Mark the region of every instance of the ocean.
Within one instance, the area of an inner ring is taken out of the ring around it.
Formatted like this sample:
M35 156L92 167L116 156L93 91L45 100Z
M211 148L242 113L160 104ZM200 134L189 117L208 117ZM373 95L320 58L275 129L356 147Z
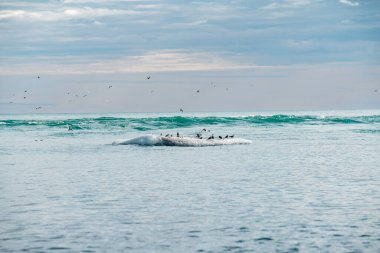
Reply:
M148 113L0 115L0 252L319 252L380 252L380 110L359 111L320 111L209 113ZM138 145L112 145L117 139L147 138L160 138L168 134L176 136L177 132L182 136L193 138L199 132L205 139L213 134L220 145L167 145L161 142L143 142ZM221 139L227 135L234 135L233 141ZM240 139L252 142L239 143ZM74 130L68 132L68 125Z

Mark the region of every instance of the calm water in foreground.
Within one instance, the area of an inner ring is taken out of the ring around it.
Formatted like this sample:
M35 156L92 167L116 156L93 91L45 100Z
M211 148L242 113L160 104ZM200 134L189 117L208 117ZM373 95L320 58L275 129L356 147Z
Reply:
M380 111L331 111L325 112L256 113L209 113L179 114L45 115L0 115L0 252L258 252L380 252ZM251 145L230 145L210 147L197 147L110 145L115 139L136 137L145 134L176 133L194 135L203 128L211 129L215 135L233 134L237 137L252 140ZM75 131L67 131L67 124L71 125Z

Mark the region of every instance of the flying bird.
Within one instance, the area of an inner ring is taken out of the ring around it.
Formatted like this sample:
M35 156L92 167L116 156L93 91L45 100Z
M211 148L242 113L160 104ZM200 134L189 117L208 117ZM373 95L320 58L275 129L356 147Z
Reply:
M150 74L149 76L147 76L148 81L151 77Z

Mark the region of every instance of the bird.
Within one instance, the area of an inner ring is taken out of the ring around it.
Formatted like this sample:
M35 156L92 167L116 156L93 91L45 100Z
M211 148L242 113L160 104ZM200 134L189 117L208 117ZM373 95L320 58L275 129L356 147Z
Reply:
M37 78L40 79L40 78L39 74Z
M83 98L88 96L89 95L84 95L82 96Z
M109 85L108 88L112 88L112 85Z
M219 136L219 139L223 139L223 137L221 136Z
M149 76L147 76L148 81L151 77L150 74Z
M165 137L169 137L169 134L166 134Z
M199 90L195 91L198 93L201 91Z
M208 131L204 128L203 130L202 128L202 132L205 131L205 132Z
M225 139L229 138L228 134L227 136L226 134Z
M26 96L25 96L22 98L26 99Z
M12 104L14 102L11 101L8 103Z
M180 137L179 132L177 132L177 137Z
M180 112L184 113L182 112L184 112L182 108L181 107Z
M234 138L234 135L230 135L229 138Z
M38 107L36 107L35 110L38 110L43 108L40 106Z
M24 90L24 93L28 92L26 91L28 90Z

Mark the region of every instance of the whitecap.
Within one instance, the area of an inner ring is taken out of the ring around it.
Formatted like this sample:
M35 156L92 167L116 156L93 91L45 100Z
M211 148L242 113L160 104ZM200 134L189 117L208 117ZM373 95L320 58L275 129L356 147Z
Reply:
M201 139L190 137L167 137L152 135L144 135L130 139L120 139L116 140L111 144L116 145L130 145L153 146L174 146L193 147L212 146L229 145L246 144L250 144L253 142L246 139L238 138L216 139L206 140L208 139Z

